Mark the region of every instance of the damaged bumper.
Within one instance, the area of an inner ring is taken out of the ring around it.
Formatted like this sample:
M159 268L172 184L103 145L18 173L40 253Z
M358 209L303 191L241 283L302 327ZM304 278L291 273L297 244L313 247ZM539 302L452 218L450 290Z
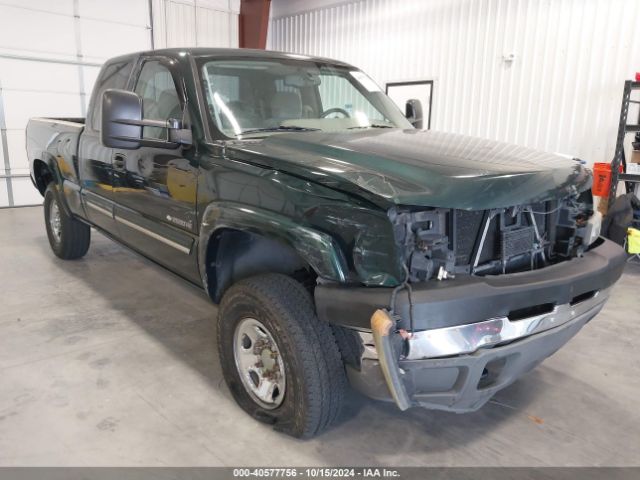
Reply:
M626 258L622 248L604 239L582 257L541 270L491 277L477 277L440 283L430 287L414 288L413 299L415 330L410 339L396 332L408 326L408 304L401 300L396 306L397 318L391 318L386 309L389 303L387 289L365 289L351 297L352 313L348 317L326 316L322 314L346 308L334 290L330 304L323 304L323 292L316 293L316 301L320 317L358 330L365 349L359 367L348 366L348 375L353 386L372 398L394 401L401 409L417 406L463 413L478 409L499 390L509 385L558 350L601 310L608 297L610 288L621 275ZM368 310L369 315L365 324L359 316ZM348 319L348 323L336 319Z
M582 295L606 289L615 283L622 273L626 260L626 254L620 246L611 241L601 238L598 245L592 248L582 256L541 269L527 272L485 276L460 276L451 280L425 282L413 285L413 310L415 331L449 327L480 322L499 317L507 317L522 310L548 304L561 305L574 302ZM371 331L371 318L375 310L389 308L393 288L350 286L335 284L317 285L314 293L317 313L321 320L362 331ZM408 295L403 291L397 295L395 310L399 316L398 327L410 330Z
M374 345L379 360L363 359L363 363L374 362L364 367L362 371L371 370L378 363L391 397L402 410L415 406L452 411L462 413L476 410L486 403L496 392L512 383L559 349L601 310L608 297L608 292L601 293L573 307L561 310L546 317L550 323L536 321L538 326L549 326L532 334L521 330L517 338L512 337L513 330L508 327L501 331L487 331L482 324L467 325L464 332L459 330L454 334L448 329L428 331L409 340L409 354L401 360L395 355L392 337L380 335L377 327L381 322L372 322ZM422 355L435 355L443 353L442 347L455 356L443 358L418 358ZM471 353L464 353L479 343L485 345L496 345L491 348L479 348ZM385 316L386 312L378 311L373 317ZM384 392L375 396L384 400ZM434 350L434 345L439 345L442 349Z

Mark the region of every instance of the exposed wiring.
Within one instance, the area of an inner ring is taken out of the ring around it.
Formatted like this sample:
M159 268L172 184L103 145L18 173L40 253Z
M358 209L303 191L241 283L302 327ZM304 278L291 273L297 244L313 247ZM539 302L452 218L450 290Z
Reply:
M539 232L538 226L533 212L531 210L527 210L528 213L540 248L539 252L543 261L543 265L546 264L546 258L544 252L544 246L543 239ZM533 267L533 261L532 264Z
M409 306L410 328L411 334L413 334L415 330L414 325L413 304L412 295L413 293L411 285L407 282L406 284L407 292L408 292Z
M550 211L546 212L539 212L531 210L531 208L526 208L523 210L531 213L534 214L542 215L546 215L554 213L564 207L562 206L564 205L559 205L554 209Z
M408 296L409 302L409 309L410 329L413 334L414 330L414 320L413 311L412 288L409 282L409 270L406 264L403 264L403 268L405 273L405 278L401 284L394 288L391 298L389 308L391 315L395 317L395 308L397 293L403 289L407 289Z

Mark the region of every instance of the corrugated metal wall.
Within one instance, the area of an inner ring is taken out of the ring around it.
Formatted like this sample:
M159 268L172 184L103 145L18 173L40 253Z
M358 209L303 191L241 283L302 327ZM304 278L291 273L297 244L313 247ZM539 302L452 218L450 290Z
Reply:
M268 44L271 49L331 57L350 62L368 72L381 86L390 81L427 79L435 81L431 128L503 140L546 150L576 155L590 162L611 160L614 150L623 83L640 70L640 0L359 0L272 19ZM286 0L281 0L278 11L285 9ZM513 53L514 62L506 60Z
M238 21L240 5L240 0L153 0L154 28L154 48L175 47L221 47L238 48Z

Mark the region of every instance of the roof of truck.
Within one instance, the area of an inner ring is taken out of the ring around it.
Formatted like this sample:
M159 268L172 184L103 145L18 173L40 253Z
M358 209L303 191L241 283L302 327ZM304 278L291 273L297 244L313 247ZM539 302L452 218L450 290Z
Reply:
M162 55L172 57L181 57L186 53L196 57L208 57L206 56L227 58L234 57L240 58L293 59L316 61L349 67L353 67L345 62L332 59L277 51L256 49L211 48L197 47L199 48L170 48L135 52L117 57L110 60L110 61L129 58L141 55Z

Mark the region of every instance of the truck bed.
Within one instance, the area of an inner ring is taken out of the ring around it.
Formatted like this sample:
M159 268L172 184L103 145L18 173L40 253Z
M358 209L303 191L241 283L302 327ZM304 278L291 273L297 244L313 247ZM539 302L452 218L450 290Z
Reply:
M40 160L46 163L53 160L57 165L63 177L77 183L74 161L76 157L79 139L85 125L85 118L77 117L51 118L35 117L29 120L26 131L26 148L32 177L34 178L34 162Z

